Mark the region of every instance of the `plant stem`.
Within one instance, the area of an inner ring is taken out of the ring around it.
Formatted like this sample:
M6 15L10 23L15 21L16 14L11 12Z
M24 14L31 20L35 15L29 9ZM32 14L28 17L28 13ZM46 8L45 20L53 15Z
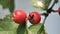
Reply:
M52 12L58 12L58 10L52 10Z
M40 29L37 33L37 34L41 34L42 30L44 30L44 27L45 21L47 17L45 17Z
M43 33L45 34L44 25L47 18L48 17L45 17L43 22L42 25L44 32ZM41 31L42 33L42 30Z
M48 16L52 11L52 7L53 9L54 5L58 2L58 0L54 0L54 2L51 7L47 10L47 13L45 13L41 14L45 16L45 17L40 29L37 33L37 34L41 34L42 30L44 29L44 25L46 20ZM53 11L53 12L57 12L55 11Z
M47 18L48 17L45 17L43 22L43 26L44 25Z
M54 6L58 1L59 0L54 0L54 2L50 8L51 10Z

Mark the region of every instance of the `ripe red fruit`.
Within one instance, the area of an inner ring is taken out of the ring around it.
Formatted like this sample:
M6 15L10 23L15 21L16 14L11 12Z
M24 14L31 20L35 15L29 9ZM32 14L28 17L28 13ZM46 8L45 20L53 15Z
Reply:
M37 12L31 12L28 17L28 21L29 20L31 24L38 24L41 20L41 14L40 14Z
M60 16L60 6L58 9L58 13Z
M25 22L27 16L26 15L25 11L21 10L17 10L13 12L13 19L16 23L21 24Z

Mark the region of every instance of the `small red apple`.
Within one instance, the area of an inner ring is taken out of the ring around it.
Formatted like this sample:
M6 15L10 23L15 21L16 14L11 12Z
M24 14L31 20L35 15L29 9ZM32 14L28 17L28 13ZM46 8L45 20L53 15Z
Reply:
M29 20L31 24L38 24L41 20L41 14L40 14L37 12L31 12L28 17L28 21Z
M19 24L21 24L25 22L27 16L26 15L25 11L21 10L17 10L13 12L13 16L12 16L14 21Z
M60 16L60 6L58 9L58 13Z

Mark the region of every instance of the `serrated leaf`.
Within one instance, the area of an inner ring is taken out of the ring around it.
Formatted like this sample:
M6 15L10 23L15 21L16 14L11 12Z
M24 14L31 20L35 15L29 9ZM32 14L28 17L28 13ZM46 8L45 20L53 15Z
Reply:
M0 0L0 4L3 6L4 10L5 8L9 8L10 12L12 13L14 9L14 0Z
M29 31L30 30L32 34L37 34L37 32L40 34L38 31L40 30L42 23L36 25L32 25L29 27ZM40 33L43 34L45 32L43 28L43 31Z
M18 26L17 33L18 34L28 34L26 27L26 22Z
M8 16L7 15L4 19L0 19L0 31L7 31L16 30L18 25Z

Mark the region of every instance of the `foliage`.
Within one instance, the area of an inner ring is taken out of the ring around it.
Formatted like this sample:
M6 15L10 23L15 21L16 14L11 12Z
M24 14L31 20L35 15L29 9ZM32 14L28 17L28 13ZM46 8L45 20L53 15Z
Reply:
M3 6L4 10L5 8L9 8L10 12L12 13L14 9L14 0L0 0L0 4Z
M52 9L55 4L56 2L57 4L57 0L55 0L55 1L51 7L51 8L48 9L48 7L51 2L51 0L46 0L43 2L44 4L46 6L42 7L35 6L33 7L44 9L42 10L47 10L46 13L41 14L45 16L44 22L43 20L43 23L38 24L34 25L32 25L29 27L28 28L25 21L25 23L20 25L19 23L19 25L14 22L10 17L12 15L5 15L7 16L3 18L5 19L0 19L0 34L47 34L45 31L47 29L43 29L45 28L44 25L46 19L51 12L56 12L53 10ZM11 13L13 12L15 7L14 6L14 0L0 0L0 4L2 5L4 9L6 8L10 8L9 9ZM36 2L31 3L34 4ZM44 2L45 2L46 3L44 3ZM27 20L26 19L26 21L27 21ZM41 30L41 33L40 32Z

